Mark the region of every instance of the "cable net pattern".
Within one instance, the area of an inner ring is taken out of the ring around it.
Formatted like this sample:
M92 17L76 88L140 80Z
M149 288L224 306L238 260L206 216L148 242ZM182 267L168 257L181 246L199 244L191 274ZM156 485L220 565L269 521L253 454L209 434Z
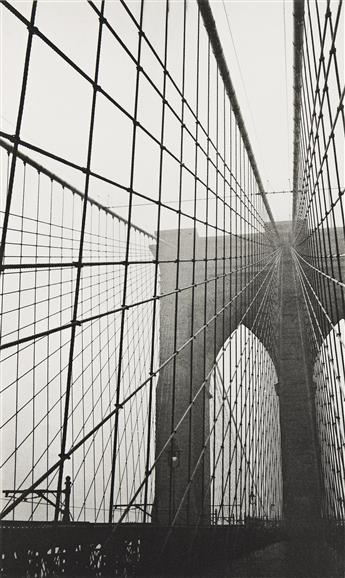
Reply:
M33 483L55 463L61 450L68 372L73 370L70 379L71 398L68 406L66 447L74 446L110 414L118 402L117 387L121 381L121 401L130 398L115 424L115 414L82 445L80 451L72 456L65 473L73 480L72 492L73 520L106 520L106 500L110 480L114 427L120 431L116 456L119 462L117 485L117 503L127 503L131 492L139 485L145 470L145 435L147 431L147 388L136 391L149 377L152 348L156 359L160 349L156 339L151 343L153 321L151 307L154 273L149 245L153 238L137 229L132 230L129 252L126 248L128 226L115 215L89 200L84 236L83 265L80 281L77 319L73 320L83 196L34 166L19 154L17 158L16 179L13 191L6 246L5 274L3 278L2 318L3 424L3 484L5 489L20 491ZM19 518L51 518L52 503L45 503L41 496L35 496L28 502L17 507L16 514ZM121 368L118 361L120 344L124 267L123 263L126 259L132 262L127 278L126 317L122 331ZM56 490L56 475L52 474L43 486L49 494ZM71 331L78 326L71 356ZM2 158L9 163L12 159L12 152Z
M304 302L308 331L311 369L314 373L314 389L316 409L316 418L321 455L322 499L323 517L344 520L345 510L345 487L344 464L345 460L344 415L344 355L345 351L344 318L344 281L345 229L343 196L344 192L344 134L345 130L343 60L344 18L342 2L306 2L304 13L300 14L301 41L297 67L296 93L295 154L294 190L295 200L295 247L293 254Z
M119 2L72 3L52 18L47 4L17 5L4 1L1 8L10 25L24 34L22 76L12 133L1 130L3 190L7 192L2 214L1 274L2 292L3 418L4 460L2 466L6 503L1 517L17 519L124 523L149 522L168 526L167 539L175 525L243 524L254 518L263 522L280 519L282 506L279 412L276 388L277 285L281 254L274 244L274 226L268 226L271 215L207 2ZM78 52L65 29L89 35L91 55ZM43 100L35 94L38 69L47 71ZM59 116L52 124L52 108Z

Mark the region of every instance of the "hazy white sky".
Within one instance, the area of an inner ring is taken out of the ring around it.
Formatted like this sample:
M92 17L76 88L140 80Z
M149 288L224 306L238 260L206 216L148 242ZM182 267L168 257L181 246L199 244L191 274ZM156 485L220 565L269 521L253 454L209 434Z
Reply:
M228 66L238 98L262 179L266 191L291 190L292 184L293 99L293 0L224 0L212 0L211 5L217 24ZM291 216L291 195L270 195L268 198L276 220L283 220Z
M291 189L292 120L292 0L255 1L211 0L211 6L216 20L224 51L265 188L269 191ZM22 138L81 164L85 164L91 93L91 88L47 48L40 40L34 38L33 49L22 129ZM43 0L38 3L37 25L92 77L97 36L97 18L85 1L60 2ZM12 133L15 125L27 32L25 26L2 7L1 30L2 43L1 124L3 130ZM104 99L99 105L99 115L95 130L94 155L97 170L121 182L128 178L130 137L130 122L113 111ZM132 108L135 71L126 57L114 48L114 41L105 33L100 77L102 85L124 105ZM117 0L106 0L106 15L115 22L125 41L134 51L138 34ZM147 0L145 17L146 27L158 47L162 40L165 3L161 0ZM290 218L291 195L269 195L269 200L277 220ZM159 117L156 112L159 101L143 82L142 91L146 90L151 109L142 112L152 131L159 132ZM97 194L111 203L122 216L126 217L126 197L118 190L116 196L97 185ZM41 162L77 186L83 187L83 176L42 158ZM152 207L142 207L133 217L136 223L151 230L155 228ZM153 189L152 172L143 167L141 178L144 190L149 191ZM177 24L182 12L182 1L171 0L171 13ZM13 2L17 8L29 18L31 1ZM172 68L178 63L179 43L176 39L176 55L171 57ZM140 3L136 0L131 0L128 5L138 15ZM152 61L152 74L157 76L157 84L162 80ZM187 7L192 18L194 6L190 1ZM144 59L150 67L150 55L144 54ZM155 155L147 149L147 156ZM175 222L166 224L174 228ZM117 161L114 169L114 155Z

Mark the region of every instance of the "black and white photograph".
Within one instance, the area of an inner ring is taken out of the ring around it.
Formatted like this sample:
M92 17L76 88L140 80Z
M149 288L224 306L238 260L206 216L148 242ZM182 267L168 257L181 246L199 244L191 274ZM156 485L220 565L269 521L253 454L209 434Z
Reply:
M5 578L345 578L345 32L344 0L0 0L0 574Z

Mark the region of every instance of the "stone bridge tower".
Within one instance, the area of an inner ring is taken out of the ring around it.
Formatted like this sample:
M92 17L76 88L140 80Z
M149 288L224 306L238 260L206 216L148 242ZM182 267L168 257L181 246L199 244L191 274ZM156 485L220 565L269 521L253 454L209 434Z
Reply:
M303 301L294 266L290 222L278 223L280 241L271 241L280 258L279 273L275 281L275 290L271 292L271 306L277 309L276 335L270 337L253 321L265 287L264 283L255 305L251 306L253 298L251 279L256 275L259 281L264 280L265 273L260 265L244 268L239 281L239 275L229 275L234 258L250 253L247 246L255 241L252 237L205 238L194 235L194 230L162 231L159 251L161 292L170 295L161 300L160 319L160 364L167 362L160 373L157 392L156 435L156 453L157 457L167 447L158 462L156 473L156 495L153 515L155 523L166 524L174 518L177 524L210 523L210 499L205 491L210 478L209 450L207 442L209 431L209 400L207 381L215 362L217 354L230 335L241 323L253 332L262 342L275 364L278 377L277 392L279 396L282 449L284 518L292 527L309 525L318 519L320 514L320 464L315 421L313 369L315 359L307 348ZM196 396L189 419L185 419L190 400ZM182 422L172 440L168 441L176 425ZM181 509L175 509L186 493ZM222 308L222 304L226 304L220 316L214 313ZM195 469L192 484L189 476ZM180 289L178 293L176 309L176 288ZM272 246L268 246L268 253L272 253Z

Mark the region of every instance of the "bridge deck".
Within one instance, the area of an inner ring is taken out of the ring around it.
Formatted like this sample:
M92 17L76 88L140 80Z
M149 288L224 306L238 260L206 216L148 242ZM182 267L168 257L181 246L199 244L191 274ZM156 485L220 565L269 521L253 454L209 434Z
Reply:
M343 554L344 526L333 527L332 530L320 527L296 529L292 536L282 524L256 523L233 526L208 526L197 529L189 527L176 527L171 534L171 528L148 524L127 523L118 525L85 523L57 524L53 522L10 522L1 523L2 576L18 576L29 564L58 569L64 568L64 573L75 577L88 575L110 576L115 566L119 575L155 576L163 571L165 576L168 568L171 576L195 575L214 578L218 576L281 578L322 578L326 576L343 577L345 568ZM326 544L326 533L331 544Z

